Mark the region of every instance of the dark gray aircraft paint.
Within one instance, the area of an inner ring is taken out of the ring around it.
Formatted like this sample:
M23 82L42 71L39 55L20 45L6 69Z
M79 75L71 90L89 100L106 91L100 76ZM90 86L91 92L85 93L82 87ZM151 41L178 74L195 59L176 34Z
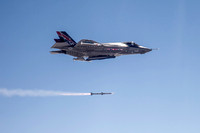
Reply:
M67 54L76 57L74 60L83 61L85 61L100 60L114 58L117 56L135 54L144 54L153 50L139 45L133 42L125 42L105 43L99 43L95 41L91 40L84 39L80 40L77 44L65 31L57 31L57 33L59 37L59 39L54 39L56 43L50 48L55 48L60 50L56 51L51 51L52 54Z

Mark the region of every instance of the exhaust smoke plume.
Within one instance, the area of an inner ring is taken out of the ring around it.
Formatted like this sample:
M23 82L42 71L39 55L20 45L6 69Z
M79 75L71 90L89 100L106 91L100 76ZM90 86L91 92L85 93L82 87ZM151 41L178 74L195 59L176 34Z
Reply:
M25 96L29 97L27 96L36 97L40 97L55 96L76 96L91 95L91 93L70 93L58 91L41 90L30 90L16 89L12 89L0 88L0 95L7 96L7 97L18 96L25 97Z

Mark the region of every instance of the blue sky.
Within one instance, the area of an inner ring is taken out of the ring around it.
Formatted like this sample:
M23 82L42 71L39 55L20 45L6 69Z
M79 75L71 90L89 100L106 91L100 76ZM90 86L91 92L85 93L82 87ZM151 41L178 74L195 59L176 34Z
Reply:
M114 92L115 94L111 96L43 97L10 97L0 96L0 132L5 133L36 133L53 133L57 132L62 133L70 132L79 133L120 133L124 132L131 133L135 132L140 133L178 133L176 132L186 133L190 132L195 133L200 133L200 100L199 96L200 92L200 69L199 55L200 29L199 6L200 2L196 0L170 0L166 1L162 0L106 0L97 1L87 0L83 1L77 0L51 0L47 1L35 0L21 0L17 1L11 0L1 0L0 5L0 15L1 19L0 24L1 29L0 36L1 39L0 44L1 48L0 57L0 88L14 89L49 90L72 92ZM123 56L113 59L100 61L86 62L74 62L71 56L63 55L50 55L50 48L54 43L54 38L57 38L56 31L61 30L67 31L76 41L84 38L102 42L134 41L139 44L151 48L159 48L159 50L142 55L137 55Z

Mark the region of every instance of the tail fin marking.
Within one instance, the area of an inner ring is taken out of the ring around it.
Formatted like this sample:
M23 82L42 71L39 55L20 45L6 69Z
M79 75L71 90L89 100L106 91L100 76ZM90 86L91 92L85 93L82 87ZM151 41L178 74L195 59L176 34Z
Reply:
M70 44L71 45L76 45L76 42L64 31L57 31L57 33L60 39L61 40Z

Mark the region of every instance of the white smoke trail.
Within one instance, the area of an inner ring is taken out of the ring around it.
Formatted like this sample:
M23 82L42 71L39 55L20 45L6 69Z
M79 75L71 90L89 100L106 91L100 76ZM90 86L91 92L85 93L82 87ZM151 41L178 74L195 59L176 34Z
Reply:
M18 96L25 97L23 96L39 97L54 96L76 96L91 95L91 93L70 93L58 91L41 90L30 90L16 89L12 90L14 89L10 90L5 88L0 88L0 95L7 96L7 97Z

